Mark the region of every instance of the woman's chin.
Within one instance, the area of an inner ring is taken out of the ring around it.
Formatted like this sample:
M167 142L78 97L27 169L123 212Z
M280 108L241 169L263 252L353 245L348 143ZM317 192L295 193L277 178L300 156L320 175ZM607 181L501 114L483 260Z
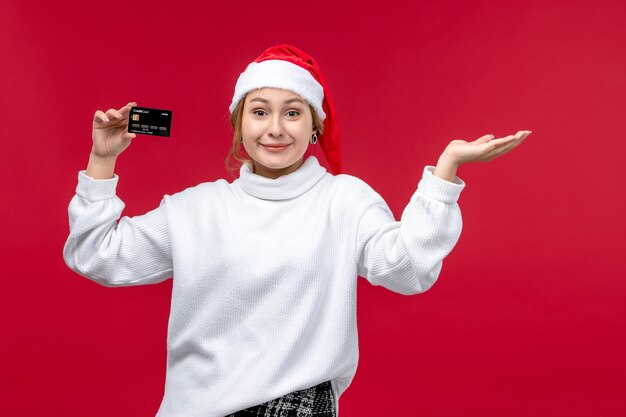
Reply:
M293 172L301 165L302 159L299 159L295 161L285 160L280 160L274 158L270 159L265 159L261 161L256 161L257 169L255 169L256 173L271 175L272 177L276 177L282 175Z

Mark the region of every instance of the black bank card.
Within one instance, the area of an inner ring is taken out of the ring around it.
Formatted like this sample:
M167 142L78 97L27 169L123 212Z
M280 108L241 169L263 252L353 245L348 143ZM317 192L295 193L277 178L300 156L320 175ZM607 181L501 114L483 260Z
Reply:
M169 137L171 127L172 111L166 110L142 107L132 107L129 115L128 128L128 132L133 133L149 135Z

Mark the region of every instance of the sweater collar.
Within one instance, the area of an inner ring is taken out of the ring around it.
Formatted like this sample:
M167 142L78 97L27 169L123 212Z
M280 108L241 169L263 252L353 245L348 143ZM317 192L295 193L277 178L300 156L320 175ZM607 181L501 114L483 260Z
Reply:
M281 176L276 179L272 179L261 176L252 172L252 168L248 163L244 163L240 169L240 175L239 179L241 187L248 193L257 198L268 200L285 200L295 198L312 188L327 172L325 168L321 166L315 156L309 156L301 166L295 171L289 174Z

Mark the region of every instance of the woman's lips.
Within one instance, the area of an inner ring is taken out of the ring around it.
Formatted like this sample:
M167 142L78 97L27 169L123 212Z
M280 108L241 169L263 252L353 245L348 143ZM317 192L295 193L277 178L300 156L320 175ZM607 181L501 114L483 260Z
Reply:
M261 144L267 151L275 153L280 152L284 150L288 147L289 147L289 144L275 145L269 145Z

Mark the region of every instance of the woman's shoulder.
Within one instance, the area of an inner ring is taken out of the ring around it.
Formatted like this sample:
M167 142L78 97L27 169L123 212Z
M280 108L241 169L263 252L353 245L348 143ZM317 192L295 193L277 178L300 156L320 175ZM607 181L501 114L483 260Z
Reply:
M352 202L360 202L364 204L370 204L382 199L382 197L367 183L363 180L355 176L347 174L339 174L335 175L327 174L328 181L327 181L334 194L338 196L343 197Z
M363 180L355 176L347 174L339 174L333 175L329 173L327 175L330 179L331 184L335 187L340 188L345 188L360 191L366 190L369 191L374 191L369 184L368 184Z
M230 183L224 179L218 179L218 180L207 182L202 182L171 194L165 194L164 201L176 204L196 203L201 200L213 198L217 196L232 192L232 186L234 182Z

